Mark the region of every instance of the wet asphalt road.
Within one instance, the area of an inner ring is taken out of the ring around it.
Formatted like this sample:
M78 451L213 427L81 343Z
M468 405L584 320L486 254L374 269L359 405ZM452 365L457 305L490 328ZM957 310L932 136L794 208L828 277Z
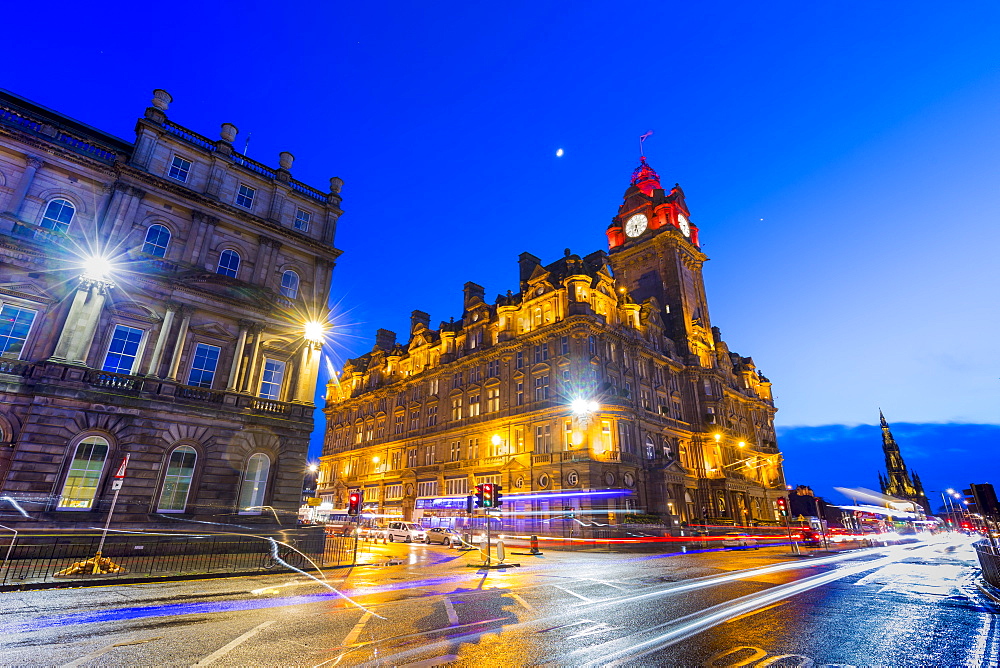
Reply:
M240 666L451 665L806 666L986 666L1000 663L1000 622L993 606L973 586L975 556L967 538L946 541L794 558L783 547L677 555L547 552L543 557L509 556L523 567L488 571L467 566L477 554L424 545L380 545L365 559L379 563L396 556L401 564L328 571L326 586L299 575L289 574L166 583L0 593L0 665L23 666Z

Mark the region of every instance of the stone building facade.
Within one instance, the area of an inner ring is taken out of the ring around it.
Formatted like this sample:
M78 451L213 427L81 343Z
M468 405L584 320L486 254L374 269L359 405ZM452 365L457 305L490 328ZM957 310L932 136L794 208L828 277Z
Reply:
M0 92L0 515L4 524L93 526L109 505L113 477L127 454L129 463L114 518L126 522L177 525L186 521L293 521L299 505L309 437L313 428L314 396L332 269L340 252L333 246L343 183L335 177L325 193L291 178L293 155L282 152L274 169L234 151L237 127L223 123L220 139L210 139L167 119L171 96L155 90L153 102L136 124L134 141L125 141L7 92Z
M397 343L393 332L379 330L372 352L347 362L341 375L329 384L326 405L327 426L318 491L335 514L344 507L348 490L362 489L367 511L448 525L465 513L465 497L481 482L501 483L510 522L539 531L559 531L559 526L615 523L624 513L651 512L674 524L706 522L743 525L776 521L773 500L784 493L784 480L774 432L771 387L750 358L731 352L710 321L701 270L705 259L679 186L667 194L643 159L607 232L611 248L581 257L566 250L563 257L547 263L528 253L520 255L518 288L487 302L482 286L466 283L461 318L431 328L428 314L414 310L406 344Z

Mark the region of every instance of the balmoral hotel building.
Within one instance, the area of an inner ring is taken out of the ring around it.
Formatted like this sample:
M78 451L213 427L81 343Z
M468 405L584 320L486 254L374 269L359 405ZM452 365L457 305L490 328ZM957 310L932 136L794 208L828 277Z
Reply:
M21 526L98 526L110 503L113 478L126 454L130 459L114 518L123 522L183 526L185 521L212 522L294 521L301 497L322 335L322 322L335 259L334 234L340 212L340 178L324 192L291 178L293 155L282 152L277 169L250 159L235 149L237 127L223 123L220 138L210 139L167 118L171 96L155 90L152 104L137 121L134 141L126 141L8 92L0 96L0 523Z
M526 252L519 257L519 288L488 302L480 285L466 283L462 318L432 327L427 313L414 310L406 344L397 343L394 333L379 329L372 352L346 362L342 374L327 387L327 428L318 489L325 506L341 513L349 490L362 489L367 511L444 525L463 515L466 495L481 481L502 484L507 512L519 526L560 531L560 522L612 523L625 512L654 512L671 524L774 522L773 500L785 489L780 456L775 440L771 386L750 358L731 352L710 320L702 276L703 254L680 187L665 191L643 158L607 233L610 249L580 257L565 250L565 256L547 263Z

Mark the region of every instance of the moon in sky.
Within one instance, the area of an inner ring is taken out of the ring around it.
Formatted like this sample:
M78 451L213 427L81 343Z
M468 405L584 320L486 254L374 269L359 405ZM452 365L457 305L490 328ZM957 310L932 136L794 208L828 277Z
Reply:
M564 150L561 148L559 148L556 152L556 156L558 157L562 157L564 154Z

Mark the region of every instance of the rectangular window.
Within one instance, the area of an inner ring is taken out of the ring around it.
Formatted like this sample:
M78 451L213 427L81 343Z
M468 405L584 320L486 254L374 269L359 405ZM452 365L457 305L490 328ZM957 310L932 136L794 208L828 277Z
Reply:
M438 484L436 480L434 481L422 481L417 483L417 497L432 497L437 495Z
M534 362L537 364L548 360L548 347L547 343L534 346Z
M446 486L446 495L468 495L468 478L464 476L460 478L451 478L445 480Z
M592 335L588 337L588 346L589 354L593 356L597 354L596 342L596 338Z
M711 380L707 378L703 380L704 394L707 396L713 396L712 385Z
M491 387L486 389L486 412L489 413L499 411L500 405L500 391L499 387Z
M611 450L613 447L612 430L611 421L601 421L601 444L605 450Z
M439 390L439 379L436 378L429 381L428 386L428 393L431 395L437 395Z
M523 358L523 351L516 351L516 363L515 365L517 369L523 368L524 361Z
M409 428L411 431L419 429L419 420L420 414L419 410L415 410L410 412L410 424Z
M454 422L454 420L460 420L462 417L462 396L452 398L452 405L451 418Z
M461 371L453 374L453 389L462 387L463 381L462 383L463 375Z
M487 475L476 475L475 479L477 485L484 484L490 484L499 485L501 482L501 474L489 474Z
M219 347L201 343L196 346L194 358L188 378L188 385L206 388L211 388L216 370L221 350Z
M570 350L569 341L569 336L561 336L561 355L568 355Z
M524 427L515 427L514 429L513 444L515 453L520 453L524 452Z
M402 450L394 450L391 455L391 462L392 470L400 470L402 463Z
M417 448L409 448L407 452L407 468L413 468L417 466Z
M470 438L468 445L468 459L478 459L480 455L479 448L479 438Z
M240 184L235 200L235 204L246 209L252 209L256 191L257 190L244 184Z
M476 393L469 396L468 417L474 417L480 415L480 394Z
M535 433L535 447L534 452L538 454L545 454L551 452L551 429L549 425L537 425Z
M143 330L122 325L117 325L114 331L103 366L102 370L114 373L131 374L134 368L138 351L143 334Z
M400 412L395 414L394 419L394 434L397 435L403 434L405 430L405 412Z
M563 444L565 450L570 450L573 446L573 437L572 420L564 420L564 440Z
M537 401L547 400L549 397L549 377L546 373L546 375L537 376L534 380L534 400Z
M391 485L387 485L384 489L384 498L387 500L401 499L403 496L403 484L393 484Z
M37 312L5 304L0 309L0 357L15 359L19 359Z
M477 366L469 369L469 383L477 383L481 382L481 367Z
M487 378L492 378L499 377L499 360L492 360L487 363Z
M524 383L520 381L516 383L515 390L515 405L520 406L524 404Z
M427 427L431 427L436 426L437 422L437 415L438 409L437 405L427 406L427 422L426 420Z
M294 225L294 229L299 230L304 232L308 232L311 217L310 213L301 209L297 209Z
M460 461L461 457L461 440L451 441L450 448L450 461L455 462Z
M375 438L380 440L385 437L385 418L378 418L376 425L376 431Z
M260 397L273 400L279 400L281 395L281 390L285 365L284 361L265 358L265 363L262 375L260 391Z
M424 447L424 455L423 462L425 466L435 464L435 445L429 445Z
M183 182L187 181L191 167L191 162L178 156L173 156L172 162L168 172L168 177Z

